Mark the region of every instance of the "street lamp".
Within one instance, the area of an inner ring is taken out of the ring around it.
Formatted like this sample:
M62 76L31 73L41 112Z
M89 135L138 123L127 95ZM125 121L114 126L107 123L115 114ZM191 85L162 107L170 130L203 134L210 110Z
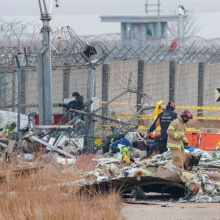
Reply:
M179 5L176 11L177 15L179 16L178 23L178 38L180 39L184 38L184 21L183 16L186 14L187 10L183 5Z

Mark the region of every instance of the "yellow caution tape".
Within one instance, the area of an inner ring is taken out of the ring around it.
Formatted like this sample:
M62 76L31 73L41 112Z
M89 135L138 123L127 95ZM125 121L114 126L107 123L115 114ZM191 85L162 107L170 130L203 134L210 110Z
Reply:
M220 107L214 106L176 106L176 108L183 109L194 109L199 110L197 109L204 110L212 110L210 111L216 110L220 110Z
M175 106L176 109L188 109L203 110L209 110L211 111L220 110L220 107L216 106L184 106L178 105L180 106ZM111 102L110 105L122 105L137 106L141 104L126 103L118 102ZM103 101L100 101L100 104L105 104L108 102ZM150 106L148 105L143 105L146 106ZM165 107L164 105L163 107Z
M220 120L220 116L193 116L193 119L202 120ZM141 120L153 120L155 117L151 115L140 115L136 117L138 118L136 119ZM130 114L115 114L115 116L120 118L129 119L134 116Z
M141 126L138 126L137 130L142 130L147 131L149 128L149 126L139 125ZM200 130L201 129L193 128L188 128L190 127L186 128L186 131L191 132L199 132ZM100 143L101 139L97 138L100 140L95 140L94 144L97 144L95 145L100 146L101 142ZM101 125L102 128L106 128L111 129L111 125ZM126 130L132 127L135 129L137 128L133 126L128 126L124 128ZM156 131L160 131L161 129L159 125L156 129Z

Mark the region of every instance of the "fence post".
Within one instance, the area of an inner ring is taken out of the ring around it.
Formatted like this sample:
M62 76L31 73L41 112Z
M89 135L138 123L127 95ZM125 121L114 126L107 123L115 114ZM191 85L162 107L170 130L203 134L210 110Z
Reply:
M21 70L21 77L20 75L21 79L21 86L22 84L20 98L21 110L21 114L26 114L26 72L23 71L25 70Z
M85 118L85 140L84 138L85 146L86 146L88 150L86 151L89 153L93 153L94 139L94 121L92 117L88 115L86 115ZM87 103L91 102L91 101L94 96L94 71L92 68L88 70L88 75L87 92ZM89 112L91 112L91 104L89 104L87 110Z
M18 55L15 55L16 60L18 69L17 75L18 77L18 103L17 118L17 129L19 140L20 138L20 122L21 106L21 69L20 62L18 58Z
M107 102L108 102L109 94L108 95L109 83L109 70L110 72L109 64L103 64L102 73L102 101ZM108 116L108 106L105 106L102 110L102 115L104 116Z
M15 112L15 101L16 87L15 83L16 81L16 75L13 71L12 75L13 74L12 76L13 78L12 86L13 84L12 93L12 112Z
M170 68L169 72L170 70L169 77L169 101L175 102L175 80L176 66L176 62L174 61L170 61Z
M204 96L204 78L205 64L203 62L199 62L198 65L198 106L203 106ZM203 116L203 110L199 109L197 112L198 117L199 116Z
M63 72L63 100L69 98L69 96L70 94L69 95L70 89L69 91L70 85L70 70L68 69L64 69ZM63 109L63 113L67 112L65 111L67 110Z
M138 60L138 74L137 85L138 91L143 92L144 82L144 75L145 61L143 60ZM141 108L141 101L142 95L138 93L137 96L137 110L138 112Z

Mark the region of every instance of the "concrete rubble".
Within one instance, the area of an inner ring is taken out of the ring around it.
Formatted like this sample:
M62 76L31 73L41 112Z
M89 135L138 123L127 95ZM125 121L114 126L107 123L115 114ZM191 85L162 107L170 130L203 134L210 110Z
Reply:
M180 194L179 203L190 202L202 203L205 202L220 202L220 175L219 171L220 165L220 149L216 147L211 154L203 150L192 147L188 147L185 151L201 157L198 167L194 167L192 171L182 171L177 169L172 163L170 152L168 151L162 154L149 155L150 150L153 142L143 139L138 132L130 132L120 139L109 144L109 152L103 153L101 148L98 150L98 154L85 154L86 150L83 138L69 138L61 132L56 138L47 136L47 131L43 131L45 135L42 135L42 131L29 131L17 142L7 139L1 139L1 160L7 163L13 163L19 167L22 164L26 164L26 171L36 169L37 173L38 162L43 162L41 165L42 170L47 164L52 162L56 165L53 169L57 167L61 170L67 166L71 168L72 172L82 172L82 179L65 184L79 184L81 188L94 186L107 187L111 184L122 189L122 196L132 198L133 203L137 199L148 199L147 193L152 192L164 194L176 195ZM138 141L144 141L146 144L146 149L139 149L134 147L134 143ZM4 177L5 172L1 169L0 177ZM8 126L9 130L13 131L13 126ZM19 168L13 172L19 173ZM165 208L173 206L168 204Z

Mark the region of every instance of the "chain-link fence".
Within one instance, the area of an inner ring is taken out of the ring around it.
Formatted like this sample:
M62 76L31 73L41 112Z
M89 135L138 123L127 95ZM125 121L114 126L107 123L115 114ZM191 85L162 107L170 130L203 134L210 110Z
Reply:
M58 122L66 112L65 108L60 107L59 104L67 103L71 100L73 92L79 92L84 98L85 103L87 100L88 74L89 68L94 68L95 79L94 84L94 96L98 98L97 110L96 115L89 116L84 112L84 118L90 118L91 129L82 121L74 128L75 136L82 137L87 129L87 140L94 142L98 138L107 141L110 136L119 132L121 128L129 130L131 126L139 124L149 125L153 120L148 117L143 121L139 121L137 116L130 120L143 105L146 107L155 105L155 102L162 99L165 103L169 101L175 101L178 106L189 106L218 105L214 99L214 90L219 84L218 64L213 64L219 61L219 39L207 40L197 37L189 37L175 43L172 38L133 37L127 38L124 33L95 36L79 36L69 27L63 27L62 29L51 29L52 86L53 115L59 115ZM0 94L1 118L5 121L16 121L19 106L21 110L21 129L28 125L28 115L34 112L38 114L38 72L37 53L42 45L39 25L5 24L1 26L0 35L1 39L0 46ZM21 66L21 93L20 102L18 102L18 85L17 68L14 56L18 55ZM87 42L96 48L97 52L91 59L86 59L81 55L87 46ZM202 109L193 109L193 114L197 116L217 116L218 112L212 112ZM140 114L149 115L150 110ZM66 120L61 124L67 124Z

